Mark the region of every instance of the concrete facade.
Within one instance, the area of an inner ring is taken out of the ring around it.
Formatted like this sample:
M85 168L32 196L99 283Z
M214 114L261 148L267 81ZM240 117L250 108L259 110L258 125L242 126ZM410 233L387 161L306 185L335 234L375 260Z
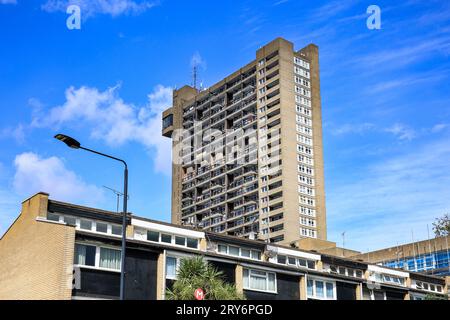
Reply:
M199 227L209 231L288 244L298 239L308 237L326 240L326 216L322 132L319 57L318 47L312 44L298 51L294 50L294 44L282 38L277 38L257 51L255 60L204 91L187 86L174 91L173 107L163 112L163 135L172 139L173 148L172 205L172 223Z

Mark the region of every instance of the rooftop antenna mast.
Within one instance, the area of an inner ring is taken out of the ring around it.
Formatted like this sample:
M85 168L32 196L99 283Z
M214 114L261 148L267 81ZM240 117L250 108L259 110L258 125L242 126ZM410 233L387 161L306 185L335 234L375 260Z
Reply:
M344 257L345 255L345 237L346 231L345 231L341 234L342 236L342 240L343 246L342 250L343 248L342 253Z
M414 235L413 230L411 230L412 242L413 249L414 261L414 270L412 271L417 271L417 263L416 254L414 240Z
M192 71L192 86L198 91L199 91L198 86L198 68L199 66L197 61L195 61L193 62Z
M117 197L117 206L116 211L119 212L120 208L119 210L120 201L120 197L123 197L124 195L123 193L112 188L105 186L103 186L104 188L109 190L113 192ZM129 196L128 197L129 199Z

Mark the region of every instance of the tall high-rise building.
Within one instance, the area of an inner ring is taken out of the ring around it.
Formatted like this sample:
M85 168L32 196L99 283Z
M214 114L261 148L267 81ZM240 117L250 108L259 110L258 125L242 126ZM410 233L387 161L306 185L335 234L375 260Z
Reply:
M210 231L286 244L304 237L326 239L326 218L322 134L322 125L318 47L312 44L296 52L292 43L279 37L256 51L256 59L206 90L186 86L174 91L173 107L163 112L163 135L172 138L173 149L172 204L172 223L191 225Z

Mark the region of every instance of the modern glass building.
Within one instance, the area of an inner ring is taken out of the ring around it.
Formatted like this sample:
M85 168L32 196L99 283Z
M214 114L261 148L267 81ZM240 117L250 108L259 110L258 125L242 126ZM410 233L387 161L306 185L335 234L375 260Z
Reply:
M443 251L434 252L426 254L422 254L415 257L409 257L392 260L382 263L383 266L394 268L399 268L410 271L420 272L424 272L428 274L441 275L450 276L450 255L449 251L445 250Z
M424 273L432 275L450 276L450 251L449 247L450 241L449 236L444 237L438 237L431 239L397 246L375 251L365 253L351 257L384 266L393 268L397 268L409 271Z

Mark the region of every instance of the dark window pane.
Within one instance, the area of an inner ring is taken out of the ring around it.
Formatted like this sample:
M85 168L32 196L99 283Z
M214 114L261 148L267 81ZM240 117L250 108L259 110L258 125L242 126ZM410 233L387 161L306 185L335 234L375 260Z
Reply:
M288 259L288 263L291 265L296 265L296 259L292 257L289 257Z
M251 254L251 251L248 249L241 249L241 256L250 258Z
M186 238L177 236L175 236L175 244L183 246L185 246L186 240Z
M88 220L81 219L80 222L80 228L86 230L92 230L92 222Z
M277 256L277 262L281 264L286 264L286 256Z
M187 238L187 247L192 248L193 248L197 249L198 247L198 241L197 239Z
M173 125L173 115L170 115L166 116L163 120L163 130Z
M112 234L117 235L121 235L122 233L122 227L117 225L112 225Z
M107 233L107 225L108 224L104 223L97 222L96 227L96 231L98 232Z
M52 213L48 212L47 215L47 220L56 221L58 222L59 220L59 215Z
M76 225L76 218L72 217L65 216L64 218L64 222L69 225Z
M154 231L147 231L147 240L157 242L159 242L159 233Z
M75 264L90 266L95 266L95 262L96 248L95 246L76 244L75 249Z
M374 300L385 300L384 297L384 292L382 292L374 291Z
M252 249L251 254L253 259L255 259L260 260L261 258L261 253L258 251L253 251Z
M230 255L239 256L239 247L229 246L229 253Z
M165 234L161 234L161 242L170 243L172 242L172 236L170 235Z
M86 265L91 266L95 266L95 262L96 248L95 246L86 246Z
M307 261L307 267L310 269L315 269L315 262L313 261Z

